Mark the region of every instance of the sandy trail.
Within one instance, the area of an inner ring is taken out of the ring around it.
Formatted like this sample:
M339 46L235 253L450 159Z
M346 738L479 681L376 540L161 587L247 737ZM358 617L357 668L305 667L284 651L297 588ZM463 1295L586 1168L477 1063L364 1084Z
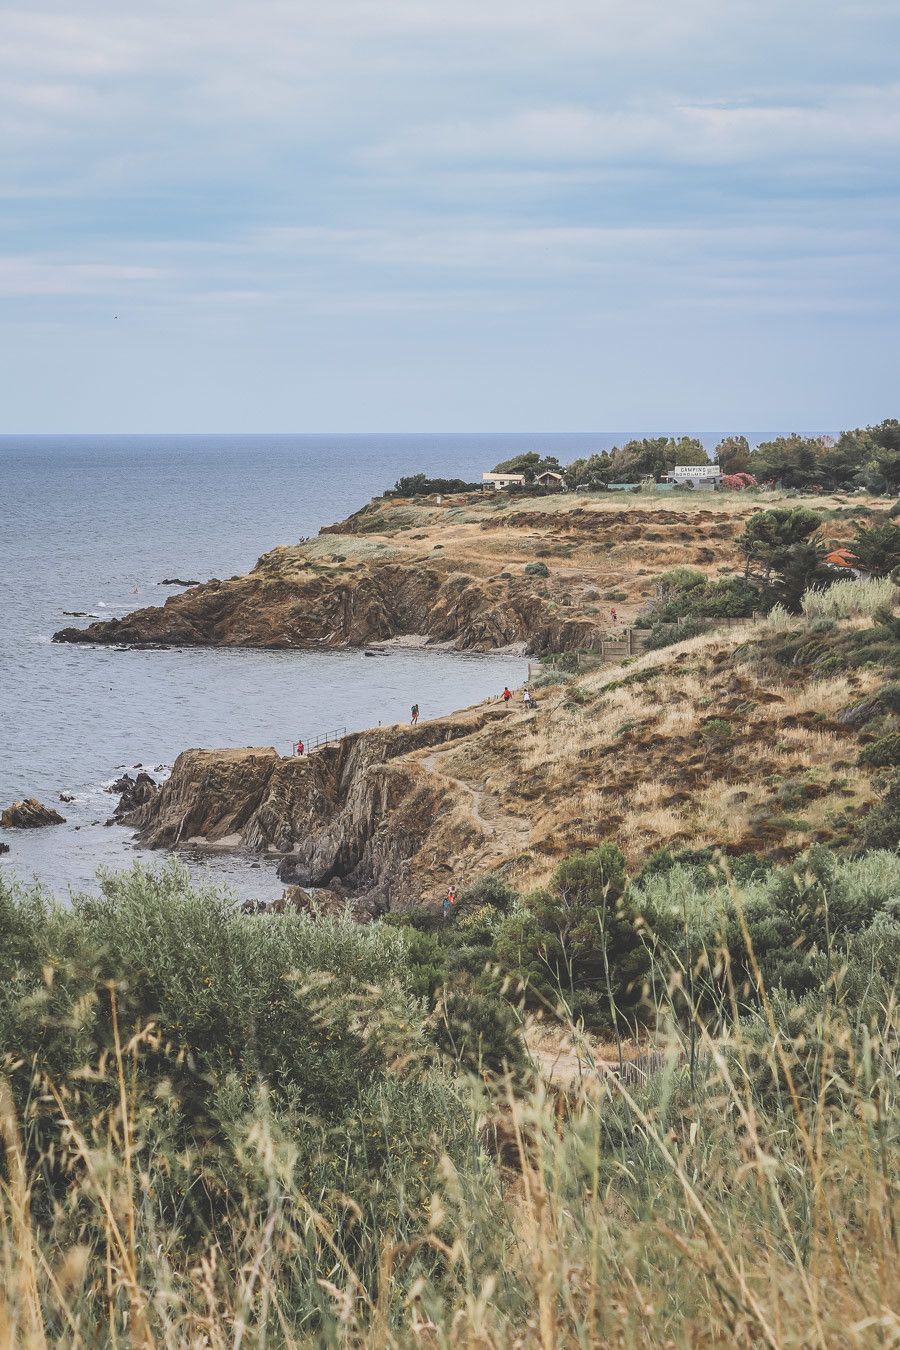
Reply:
M434 751L418 760L425 771L442 779L469 800L472 817L486 837L486 856L492 859L518 855L527 849L530 843L531 827L527 819L505 812L494 792L480 785L475 785L451 772L441 764L459 748L452 744L446 749Z

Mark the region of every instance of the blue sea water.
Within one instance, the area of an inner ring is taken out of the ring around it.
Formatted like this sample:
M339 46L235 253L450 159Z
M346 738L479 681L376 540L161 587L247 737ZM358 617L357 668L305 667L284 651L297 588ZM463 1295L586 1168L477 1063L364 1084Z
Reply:
M606 448L627 437L602 434L422 435L0 436L0 808L24 796L57 806L60 791L76 798L60 808L68 824L32 832L7 831L0 837L12 847L0 866L23 880L35 877L57 893L94 888L97 866L121 867L136 857L130 831L103 825L115 801L103 788L123 767L169 765L180 750L190 746L274 745L287 754L293 741L344 726L351 730L405 718L414 701L425 718L471 704L524 677L525 663L514 657L403 650L372 660L360 652L298 653L195 649L145 652L50 644L54 630L90 620L67 617L66 610L109 617L164 600L172 591L157 584L166 576L202 580L245 572L261 553L280 543L291 543L350 513L404 474L416 472L475 480L498 460L529 448L568 458ZM198 875L227 882L237 895L273 897L280 890L271 865L230 856L190 861Z

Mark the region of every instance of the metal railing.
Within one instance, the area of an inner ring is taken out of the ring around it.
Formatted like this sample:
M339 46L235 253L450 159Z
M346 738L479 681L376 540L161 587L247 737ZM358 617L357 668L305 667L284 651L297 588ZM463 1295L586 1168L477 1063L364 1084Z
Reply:
M298 745L303 744L303 754L311 754L329 744L338 742L346 736L347 732L346 726L316 736L308 739L304 737L299 738L297 742L292 745L292 753L296 755Z

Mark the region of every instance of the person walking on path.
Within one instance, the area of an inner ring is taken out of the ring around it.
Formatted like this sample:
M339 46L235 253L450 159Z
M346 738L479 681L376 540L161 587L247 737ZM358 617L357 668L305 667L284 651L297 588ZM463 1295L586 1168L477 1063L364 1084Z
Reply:
M298 740L295 744L295 751L296 755L301 756L303 755L305 749L303 740Z
M449 896L444 898L442 905L442 913L444 921L448 920L450 913L450 903Z
M610 608L610 617L613 624L616 625L617 623L617 612L615 607Z
M530 710L533 706L533 702L529 688L526 686L523 691L523 699L526 710Z
M502 696L504 703L508 706L512 696L510 689L506 685L503 691Z
M419 718L419 706L417 703L412 705L411 712L411 725L416 725Z
M450 907L455 908L456 904L456 898L457 894L455 885L451 884L447 893L447 900Z

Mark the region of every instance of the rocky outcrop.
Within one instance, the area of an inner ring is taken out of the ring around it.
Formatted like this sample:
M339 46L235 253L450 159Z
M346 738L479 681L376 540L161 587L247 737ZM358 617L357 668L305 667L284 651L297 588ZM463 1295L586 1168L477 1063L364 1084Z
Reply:
M14 803L3 811L0 817L0 827L8 829L29 829L65 823L65 818L53 809L46 807L35 799L26 799Z
M141 809L147 805L159 790L159 784L145 771L140 771L134 779L127 773L118 778L110 787L108 791L121 794L119 801L108 824L126 822L134 818Z
M305 887L336 887L370 912L410 905L435 894L436 860L442 851L450 856L478 843L482 834L470 813L454 811L459 806L448 783L434 778L414 758L416 751L440 746L480 728L504 711L488 705L463 718L375 729L348 736L308 757L281 758L273 748L186 750L176 760L170 777L157 794L124 821L138 828L141 841L152 847L237 847L280 856L279 875L284 882Z
M524 576L480 578L459 571L446 574L425 566L386 563L351 574L345 571L294 578L270 576L264 567L232 582L210 582L169 598L163 606L139 610L123 618L93 623L85 629L66 628L53 635L56 642L262 647L270 649L362 646L399 637L424 634L434 641L466 650L488 650L522 642L536 653L576 646L587 647L600 638L595 621L556 613L558 606L571 604L571 583Z

